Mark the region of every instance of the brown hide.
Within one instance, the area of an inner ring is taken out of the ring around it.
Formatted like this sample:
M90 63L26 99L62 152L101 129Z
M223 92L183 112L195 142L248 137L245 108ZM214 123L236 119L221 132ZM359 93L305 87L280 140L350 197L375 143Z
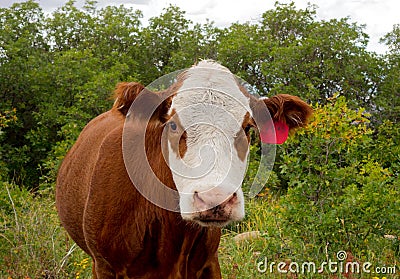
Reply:
M83 214L94 168L96 164L99 150L102 143L107 134L111 132L116 126L123 125L124 119L123 115L115 111L108 111L94 119L85 127L77 141L66 156L59 170L57 179L56 200L57 209L62 223L70 235L75 241L85 252L90 253L86 245L83 233Z
M57 182L56 203L62 224L76 243L94 259L94 278L221 278L217 255L220 233L220 228L207 228L183 221L179 213L163 210L152 204L140 195L130 180L126 171L122 155L122 132L125 119L124 112L119 111L116 103L113 109L97 117L85 127L74 146L67 155L59 171ZM156 134L148 137L153 139L145 150L152 150L149 159L159 178L163 176L167 185L173 186L172 177L162 157L160 144ZM140 168L140 161L136 164ZM152 132L157 132L156 127Z

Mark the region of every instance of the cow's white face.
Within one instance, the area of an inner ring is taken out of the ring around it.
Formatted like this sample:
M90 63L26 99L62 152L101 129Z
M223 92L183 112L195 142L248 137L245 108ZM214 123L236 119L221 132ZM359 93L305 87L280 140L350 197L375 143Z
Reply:
M249 127L256 127L260 134L260 142L268 144L281 144L286 140L289 130L305 126L312 113L312 108L296 96L280 94L267 98L257 99L240 86L229 70L213 61L202 61L178 76L177 81L166 90L158 92L154 92L137 83L122 83L117 86L114 108L126 116L123 134L123 155L125 166L133 184L144 197L161 208L177 212L177 194L174 188L179 192L179 210L183 219L193 221L205 226L222 226L233 220L241 220L244 216L244 199L241 185L245 174L249 147Z
M247 133L251 112L248 98L241 91L233 75L225 68L214 62L204 61L193 67L186 72L183 82L172 101L169 113L171 117L166 124L165 131L168 148L168 153L167 157L180 198L179 203L182 217L187 220L195 221L203 225L224 225L233 220L241 220L244 216L244 199L241 187L246 169L249 142Z

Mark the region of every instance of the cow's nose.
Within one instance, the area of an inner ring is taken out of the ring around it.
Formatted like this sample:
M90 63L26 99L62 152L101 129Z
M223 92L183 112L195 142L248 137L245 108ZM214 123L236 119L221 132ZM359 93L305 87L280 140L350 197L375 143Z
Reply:
M236 192L232 194L233 193L226 193L215 188L202 192L195 191L193 196L195 208L200 211L205 211L216 207L223 208L230 205L234 205L238 198Z

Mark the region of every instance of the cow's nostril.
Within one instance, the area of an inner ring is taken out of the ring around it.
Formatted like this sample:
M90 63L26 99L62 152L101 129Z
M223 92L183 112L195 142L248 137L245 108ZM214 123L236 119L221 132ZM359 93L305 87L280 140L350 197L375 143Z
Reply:
M194 198L194 203L197 208L201 210L203 210L207 209L207 203L202 199L197 191L195 191L194 193L193 200Z
M237 192L233 193L231 197L227 202L227 204L232 204L236 202L237 200L237 193L235 193Z

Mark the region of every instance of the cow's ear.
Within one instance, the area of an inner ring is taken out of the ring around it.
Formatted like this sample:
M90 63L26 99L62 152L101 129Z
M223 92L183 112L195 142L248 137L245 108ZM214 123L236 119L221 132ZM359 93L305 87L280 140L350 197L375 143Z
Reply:
M272 97L263 99L263 101L267 107L271 116L275 122L279 121L284 123L288 125L289 129L293 129L303 127L307 124L308 120L312 114L313 110L310 106L298 97L286 94L280 94Z
M288 136L289 131L306 125L313 112L312 108L306 103L298 97L286 94L281 94L268 98L264 98L257 101L256 111L259 111L255 114L257 118L255 119L260 133L261 140L263 143L276 144L281 144L285 142ZM260 110L267 108L271 117L264 113L260 113Z
M145 87L141 84L136 82L122 82L117 84L114 93L114 103L113 108L119 110L123 115L127 115L133 103L137 102L132 109L136 117L143 118L154 119L158 119L162 122L164 122L171 102L171 98L164 95L168 92L164 92L156 93L151 91Z
M133 102L137 97L145 88L142 84L135 82L122 82L117 84L115 89L114 92L114 99L115 99L113 107L114 108L118 110L123 114L126 115L129 109Z

